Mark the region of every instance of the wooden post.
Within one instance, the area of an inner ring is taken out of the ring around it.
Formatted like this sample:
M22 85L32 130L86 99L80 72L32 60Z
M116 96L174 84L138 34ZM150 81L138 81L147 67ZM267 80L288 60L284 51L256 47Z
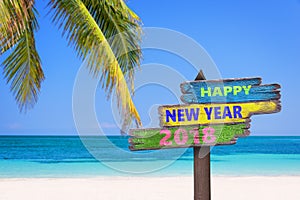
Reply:
M210 148L209 146L207 146L202 147L194 147L194 200L211 200L211 184L210 177L211 179L210 170ZM198 74L195 80L206 80L202 70L198 73Z

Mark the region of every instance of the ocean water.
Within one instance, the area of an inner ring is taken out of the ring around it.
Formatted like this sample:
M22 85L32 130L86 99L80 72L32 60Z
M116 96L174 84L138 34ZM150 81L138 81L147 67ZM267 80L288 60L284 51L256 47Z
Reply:
M86 177L109 176L192 176L193 172L193 148L154 151L132 152L128 151L128 137L124 136L94 137L87 137L81 138L74 136L0 136L0 178L49 177ZM291 176L300 176L300 137L248 137L239 139L236 145L214 147L211 151L211 171L212 175L245 176L282 176L286 175Z

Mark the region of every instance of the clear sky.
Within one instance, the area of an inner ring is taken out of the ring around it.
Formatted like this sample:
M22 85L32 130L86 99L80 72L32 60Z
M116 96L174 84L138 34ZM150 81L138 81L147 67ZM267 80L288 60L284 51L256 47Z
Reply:
M149 1L129 0L128 4L142 19L144 27L161 27L178 31L192 38L206 49L216 64L223 78L254 77L258 76L263 78L263 83L279 83L282 87L282 112L276 114L252 117L252 124L251 131L252 135L300 135L299 127L297 126L300 109L299 96L300 38L300 0L294 0L206 0L187 0L183 1L165 0L153 0ZM36 35L37 48L40 54L46 79L43 83L39 100L36 106L25 114L20 113L4 79L0 77L0 97L1 101L0 108L0 134L4 135L17 134L33 134L50 135L54 134L77 135L72 114L72 95L75 78L78 70L82 63L77 57L73 49L67 46L66 40L61 37L61 33L55 25L51 24L51 16L47 16L46 1L39 0L36 5L40 13L39 19L40 29ZM150 85L138 90L134 99L140 112L144 125L149 123L148 109L154 104L174 104L174 96L165 89L155 85ZM187 80L194 80L196 73L187 63L177 56L165 52L152 50L145 50L142 64L155 63L166 65L183 74ZM96 113L102 127L107 134L119 134L110 110L110 102L107 102L104 93L99 89L96 95ZM4 58L0 58L1 63Z

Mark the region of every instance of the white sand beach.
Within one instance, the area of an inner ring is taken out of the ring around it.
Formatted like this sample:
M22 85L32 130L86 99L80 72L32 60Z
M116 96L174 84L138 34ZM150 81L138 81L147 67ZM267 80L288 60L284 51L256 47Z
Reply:
M193 177L99 177L97 178L34 178L0 179L0 200L64 200L68 199L75 200L129 200L168 200L166 199L184 200L193 199ZM212 200L251 200L264 199L281 200L285 199L294 200L300 199L300 194L299 190L300 182L300 177L294 177L212 177Z

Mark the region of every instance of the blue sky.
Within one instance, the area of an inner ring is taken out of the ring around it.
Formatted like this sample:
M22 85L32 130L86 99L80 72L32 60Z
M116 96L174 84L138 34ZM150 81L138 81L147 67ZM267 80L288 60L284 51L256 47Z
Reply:
M252 117L251 135L300 135L299 129L297 125L300 105L298 101L300 84L298 82L300 62L300 1L294 0L266 0L262 1L254 0L245 0L241 1L235 0L188 0L184 1L158 0L147 1L129 0L128 5L142 18L144 27L159 27L171 29L182 33L192 38L206 49L216 64L223 78L254 77L258 76L263 78L263 83L279 83L282 87L282 113ZM40 13L39 19L40 29L36 35L37 48L40 54L46 79L43 83L39 100L36 106L25 114L20 113L4 79L0 78L0 97L1 101L0 108L1 112L0 119L0 134L5 135L13 134L30 135L35 134L50 135L54 134L77 135L73 119L72 108L72 97L73 87L77 72L82 62L77 58L74 50L67 46L66 40L61 37L61 33L51 21L51 16L47 16L46 1L37 1L37 7ZM173 104L175 100L174 96L167 90L156 85L150 85L138 90L134 99L140 112L144 124L148 124L150 119L148 115L148 111L152 104ZM158 63L169 66L185 76L187 80L194 80L196 72L183 60L179 57L165 52L154 50L145 50L142 64L153 63ZM106 101L103 91L99 88L95 97L97 118L107 134L119 134L110 110L110 102ZM1 63L4 58L0 58Z

